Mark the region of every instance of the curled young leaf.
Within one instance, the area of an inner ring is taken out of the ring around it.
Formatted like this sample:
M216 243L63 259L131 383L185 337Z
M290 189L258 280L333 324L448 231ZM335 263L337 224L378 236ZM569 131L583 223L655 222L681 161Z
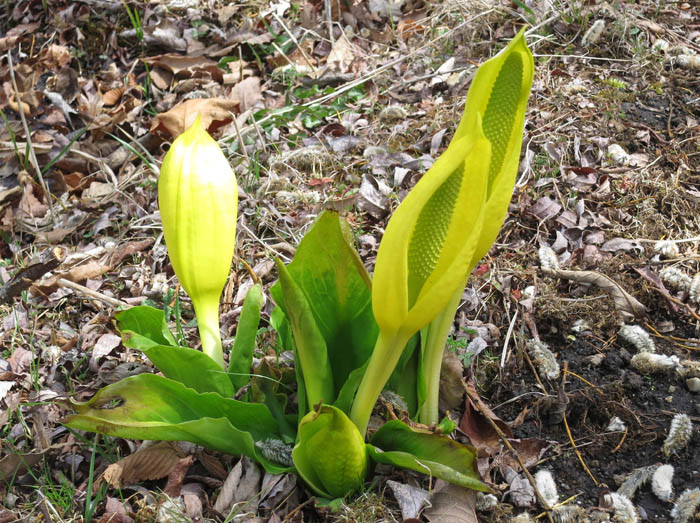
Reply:
M292 453L292 457L297 470L304 480L319 494L331 498L344 497L362 486L367 471L368 461L367 450L363 436L352 422L340 409L327 405L318 405L314 411L308 413L300 422L297 442Z

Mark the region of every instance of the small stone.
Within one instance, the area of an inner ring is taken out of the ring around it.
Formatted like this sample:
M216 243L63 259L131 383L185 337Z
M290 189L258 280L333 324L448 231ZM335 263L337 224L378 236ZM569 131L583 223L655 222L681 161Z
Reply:
M383 109L379 115L379 120L386 122L391 122L401 120L405 120L408 116L408 114L404 108L400 106L396 105L392 105Z
M694 377L686 380L686 383L688 390L695 393L700 392L700 378Z
M673 396L666 396L668 397L664 398L665 401L670 404L673 402Z

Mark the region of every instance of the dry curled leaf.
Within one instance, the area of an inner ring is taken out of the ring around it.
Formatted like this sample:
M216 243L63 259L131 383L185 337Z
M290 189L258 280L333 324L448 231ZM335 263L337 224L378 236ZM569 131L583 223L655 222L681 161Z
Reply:
M113 488L119 488L123 485L137 483L141 481L159 479L168 475L171 471L180 461L183 455L171 442L161 442L130 455L108 466L95 484L96 489L103 479Z
M500 437L476 405L474 405L468 394L465 404L465 411L460 421L459 428L462 431L469 437L470 441L477 449L480 455L484 454L493 454L500 446ZM464 386L468 388L473 396L477 398L481 408L499 427L508 438L513 438L512 431L508 424L495 415L480 399L472 382L468 381Z
M167 132L174 138L183 133L194 121L198 114L201 115L201 122L204 128L211 132L218 128L231 122L233 118L232 114L239 106L239 99L210 98L185 100L166 112L155 116L149 132Z
M637 318L644 318L647 312L646 307L621 287L621 285L605 275L592 271L557 270L549 269L543 269L543 272L550 275L584 284L595 285L608 293L613 299L614 304L616 308L621 314Z
M435 491L430 498L431 507L425 510L424 515L431 523L479 523L475 512L476 496L475 491L451 484L444 484L443 488Z

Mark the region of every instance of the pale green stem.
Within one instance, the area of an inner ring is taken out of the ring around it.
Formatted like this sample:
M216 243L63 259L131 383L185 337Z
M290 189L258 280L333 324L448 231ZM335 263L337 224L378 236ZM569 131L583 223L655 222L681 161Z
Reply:
M440 375L444 349L448 337L463 293L464 286L460 286L441 313L430 323L425 331L427 333L421 358L422 376L425 381L426 398L419 411L419 422L428 425L439 422L439 412L438 408L439 400Z
M360 383L351 409L350 418L358 428L361 434L365 435L372 411L379 396L397 364L409 339L415 333L407 333L400 331L386 332L381 329L366 370Z
M197 320L201 343L202 343L202 351L216 362L225 370L219 324L219 301L217 296L217 299L209 299L205 298L193 303Z

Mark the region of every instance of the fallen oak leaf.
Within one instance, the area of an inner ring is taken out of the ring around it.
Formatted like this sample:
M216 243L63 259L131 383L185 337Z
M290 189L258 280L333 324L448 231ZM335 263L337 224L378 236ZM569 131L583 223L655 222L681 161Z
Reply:
M239 99L209 98L187 100L175 106L170 110L155 117L150 128L150 133L159 132L167 132L174 138L180 135L193 124L198 114L200 115L203 128L210 133L222 126L230 123L233 119L232 113L240 106Z
M114 488L119 488L123 485L133 484L145 480L154 480L167 476L180 462L183 456L181 451L170 442L161 442L136 452L108 466L95 483L94 489L98 490L103 480Z
M541 268L544 273L550 275L584 284L595 285L608 293L612 298L616 309L622 314L637 318L645 318L647 313L646 307L642 304L626 291L625 291L621 285L605 275L592 271L583 271L552 269L547 269Z

